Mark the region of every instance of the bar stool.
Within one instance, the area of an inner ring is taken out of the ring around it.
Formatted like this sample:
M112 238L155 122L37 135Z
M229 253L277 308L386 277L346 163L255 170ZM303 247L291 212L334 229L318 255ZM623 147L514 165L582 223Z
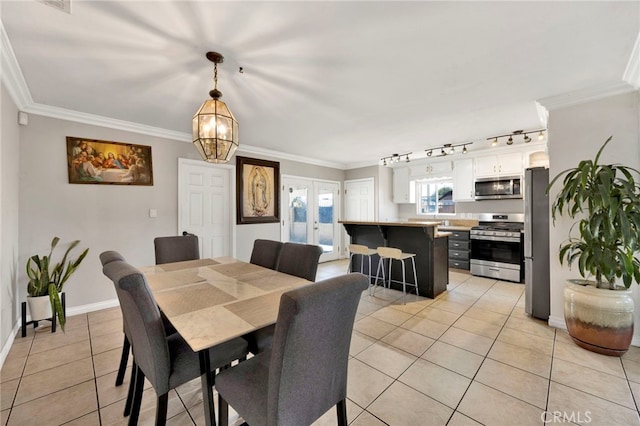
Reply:
M372 293L375 294L375 287L377 287L379 272L382 269L383 287L385 282L384 269L384 259L389 259L389 271L388 275L389 279L389 288L392 280L391 269L393 261L396 260L401 261L402 266L403 304L405 304L406 288L407 285L416 287L416 295L419 296L418 291L417 279L415 261L415 254L411 253L403 253L399 248L385 247L378 247L377 251L380 258L378 264L375 282L375 286ZM405 261L411 259L413 268L414 284L406 283L406 272Z
M362 257L360 267L360 273L363 273L364 267L364 256L368 257L368 261L369 265L368 271L369 283L371 284L372 273L371 260L371 255L377 254L377 250L370 248L364 245L353 244L349 244L348 250L349 248L350 255L347 272L351 272L352 260L354 255L361 255Z

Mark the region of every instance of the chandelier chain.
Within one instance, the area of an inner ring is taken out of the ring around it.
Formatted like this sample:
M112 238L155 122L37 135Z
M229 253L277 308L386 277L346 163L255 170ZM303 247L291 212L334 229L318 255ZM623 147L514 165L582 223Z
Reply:
M214 63L214 90L217 90L218 72L217 69L217 63Z

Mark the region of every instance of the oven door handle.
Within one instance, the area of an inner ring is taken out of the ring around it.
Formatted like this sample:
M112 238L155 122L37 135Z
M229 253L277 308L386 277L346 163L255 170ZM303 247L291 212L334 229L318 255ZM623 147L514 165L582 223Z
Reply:
M505 242L509 242L520 243L520 238L516 237L489 236L475 235L471 235L469 239L476 240L501 241Z

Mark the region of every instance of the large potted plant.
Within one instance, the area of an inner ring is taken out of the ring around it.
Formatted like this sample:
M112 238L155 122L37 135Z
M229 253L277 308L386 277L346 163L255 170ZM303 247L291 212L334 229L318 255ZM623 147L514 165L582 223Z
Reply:
M56 316L63 331L66 321L65 314L61 302L60 297L64 284L78 267L88 253L88 248L83 251L78 258L67 260L69 254L80 242L79 240L73 241L68 248L59 262L53 263L52 254L59 241L59 237L54 237L51 243L51 249L48 256L33 255L27 260L26 270L29 280L27 289L28 295L27 300L30 312L33 320L47 319ZM47 308L43 313L42 307Z
M583 160L575 167L559 173L549 184L548 190L564 176L560 190L551 206L552 219L564 215L577 220L570 229L569 238L560 245L559 256L560 263L577 264L582 280L572 280L565 286L565 319L570 336L580 346L598 353L621 356L628 350L633 334L633 301L629 288L633 281L640 284L640 262L636 255L640 242L640 193L637 178L640 174L637 169L619 164L599 164L600 156L613 137L609 137L598 151L594 160Z

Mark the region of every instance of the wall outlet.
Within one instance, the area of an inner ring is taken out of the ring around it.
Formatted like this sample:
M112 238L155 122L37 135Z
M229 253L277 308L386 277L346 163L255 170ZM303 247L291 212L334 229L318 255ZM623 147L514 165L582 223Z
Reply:
M149 212L149 217L152 218L156 218L157 216L157 210L155 209L150 209Z

